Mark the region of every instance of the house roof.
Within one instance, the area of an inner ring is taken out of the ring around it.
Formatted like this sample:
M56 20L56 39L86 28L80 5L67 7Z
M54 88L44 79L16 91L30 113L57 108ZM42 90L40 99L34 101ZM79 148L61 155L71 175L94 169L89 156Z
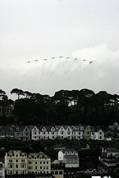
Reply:
M64 153L68 152L72 152L79 153L74 149L70 148L66 148L59 151L62 151Z

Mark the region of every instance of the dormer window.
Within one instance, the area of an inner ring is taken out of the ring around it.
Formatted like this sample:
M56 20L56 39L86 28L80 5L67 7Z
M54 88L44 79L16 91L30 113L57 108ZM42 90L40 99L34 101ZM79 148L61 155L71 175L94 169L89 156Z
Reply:
M44 127L43 126L42 131L46 131L46 128Z
M70 131L71 130L68 126L67 130Z
M99 134L102 134L102 131L100 129Z
M33 131L36 135L37 131L37 128L35 128L37 127L33 128Z
M63 133L65 132L61 131L61 135L63 135Z
M63 127L61 127L61 130L63 130Z
M52 129L51 127L51 131L55 131L55 130L54 126Z

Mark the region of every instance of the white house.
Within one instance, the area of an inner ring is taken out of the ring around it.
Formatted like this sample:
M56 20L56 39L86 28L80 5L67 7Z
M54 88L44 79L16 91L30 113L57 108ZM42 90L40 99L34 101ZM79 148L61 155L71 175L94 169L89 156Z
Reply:
M53 140L57 138L58 136L58 127L56 126L51 126L49 130L49 139Z
M105 139L104 135L104 131L101 129L100 129L96 131L92 131L91 134L91 139L94 140L104 140Z
M49 139L49 127L45 126L41 127L39 127L39 138L42 139L46 140Z
M73 130L71 126L67 126L65 129L65 138L69 139L70 141L72 138L73 134Z
M38 127L34 126L31 130L31 139L34 140L39 140L40 139L39 136L39 131Z
M58 138L62 139L66 138L66 134L67 136L66 131L64 126L59 126L58 133Z
M72 126L72 139L74 139L78 140L83 139L83 130L78 126Z

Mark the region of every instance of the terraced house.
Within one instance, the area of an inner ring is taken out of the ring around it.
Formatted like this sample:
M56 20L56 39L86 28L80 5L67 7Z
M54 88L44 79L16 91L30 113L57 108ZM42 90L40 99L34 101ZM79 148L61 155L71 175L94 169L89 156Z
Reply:
M26 174L50 174L51 172L51 159L46 155L42 152L36 153L32 153L28 154L19 150L12 150L5 154L5 166L6 174L8 175L12 175L19 174L17 175Z
M76 150L72 149L63 149L65 150L60 150L58 153L58 160L65 164L65 167L68 168L78 168L79 166L79 159L78 152Z
M95 128L90 126L85 126L85 127L81 125L77 126L70 126L66 125L58 126L17 126L14 125L10 126L0 126L0 139L5 138L7 138L21 140L27 141L32 140L46 140L51 139L49 140L61 139L59 140L66 139L71 140L73 139L78 140L82 139L91 140L104 140L105 138L104 132L103 130L99 128Z
M104 133L102 129L96 129L98 130L94 129L96 130L92 130L91 135L91 139L94 140L104 140Z
M70 139L75 139L79 140L83 138L83 129L78 126L46 126L38 127L34 126L31 131L31 136L32 140L34 140L45 139L45 140L49 139L53 140L57 138L60 139L67 139L72 140Z
M31 130L32 126L27 126L23 127L25 126L17 127L19 126L15 127L14 138L18 140L22 140L26 141L31 140Z
M28 173L27 166L27 154L25 153L24 152L11 150L10 152L9 150L9 152L5 154L5 170L7 175L22 174L26 174Z
M41 152L37 153L30 153L27 158L28 162L27 164L28 166L28 173L37 174L50 174L51 172L51 161L49 157L43 153Z

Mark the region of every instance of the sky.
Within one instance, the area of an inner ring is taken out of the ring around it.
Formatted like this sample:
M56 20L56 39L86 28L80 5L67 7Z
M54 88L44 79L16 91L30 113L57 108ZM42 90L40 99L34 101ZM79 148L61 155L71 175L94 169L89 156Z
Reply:
M105 90L110 93L119 93L119 84L118 80L119 74L119 17L119 0L41 0L0 0L0 73L1 89L5 90L8 94L13 88L18 88L29 91L52 95L57 91L63 89L67 89L69 90L87 88L94 90L96 92L103 90ZM89 65L89 61L93 61L93 63ZM55 56L55 60L51 58ZM86 58L86 62L82 60ZM79 60L74 60L75 57ZM33 61L38 59L38 62ZM29 63L26 61L32 61ZM62 58L58 56L63 56Z

